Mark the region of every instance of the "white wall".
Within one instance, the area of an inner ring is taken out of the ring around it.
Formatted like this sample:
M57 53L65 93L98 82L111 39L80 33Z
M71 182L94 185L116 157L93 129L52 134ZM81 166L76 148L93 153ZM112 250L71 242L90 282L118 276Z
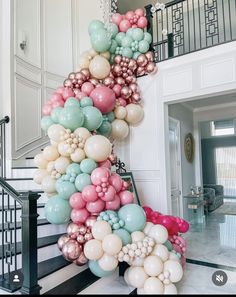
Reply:
M188 162L185 156L184 149L184 142L185 136L189 133L195 134L194 133L193 112L187 109L187 108L180 104L172 104L174 105L169 105L169 116L170 116L180 121L180 139L181 149L181 153L182 181L182 194L185 195L189 193L190 191L190 186L195 185L195 157L192 163Z

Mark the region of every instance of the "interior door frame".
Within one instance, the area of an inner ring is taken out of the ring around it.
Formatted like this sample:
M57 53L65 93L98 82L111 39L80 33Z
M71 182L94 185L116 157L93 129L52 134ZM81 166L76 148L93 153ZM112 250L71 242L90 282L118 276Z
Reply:
M178 168L179 172L178 173L178 180L180 192L179 199L180 199L179 204L179 213L180 217L183 217L183 195L182 176L182 166L181 147L181 130L180 121L170 116L168 118L168 130L170 130L169 122L171 121L176 125L178 133L178 140L177 144L178 150L178 154L177 152L179 164ZM171 181L170 183L170 194L171 192ZM169 153L170 155L170 150ZM170 168L169 169L170 171ZM170 198L171 200L171 197Z

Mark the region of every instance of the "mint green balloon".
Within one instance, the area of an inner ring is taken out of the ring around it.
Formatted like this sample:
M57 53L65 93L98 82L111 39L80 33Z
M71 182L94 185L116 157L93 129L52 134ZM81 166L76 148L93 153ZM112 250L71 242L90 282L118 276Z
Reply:
M94 33L95 33L101 29L104 29L104 23L102 21L98 20L94 20L90 22L88 29L89 35L93 34Z
M111 46L111 39L109 36L108 32L104 29L99 29L99 30L92 34L91 37L91 43L94 50L98 52L104 52L108 50Z
M117 230L113 230L113 233L120 237L122 241L122 244L123 246L128 244L132 242L132 240L131 236L129 232L122 228L121 228Z
M133 29L135 28L129 28L126 33L126 35L130 36L131 38L133 34Z
M165 245L167 247L168 251L172 251L173 249L172 243L168 240L162 245Z
M137 51L136 53L135 51L132 58L136 60L137 59L140 54L141 56L141 53Z
M75 187L74 183L72 183L68 181L64 181L58 180L56 183L56 190L60 196L64 199L69 199L71 195L75 193L77 191Z
M92 106L88 106L83 108L84 120L84 124L82 125L90 131L93 131L99 128L102 123L103 119L102 114L98 108Z
M89 97L83 97L80 102L80 106L83 108L87 106L93 106L93 100Z
M97 132L101 135L106 136L106 137L110 135L112 130L112 126L110 122L106 120L105 119L97 130Z
M144 33L142 29L138 28L133 28L132 37L134 40L139 41L143 40L144 36Z
M111 48L110 46L109 51L111 54L115 54L116 50L116 49L118 45L116 41L117 40L112 39L111 42Z
M152 35L150 33L146 32L144 34L144 40L146 40L150 45L152 41Z
M141 40L139 43L139 52L144 53L146 53L149 49L149 43L145 40Z
M111 38L115 38L119 31L119 30L117 25L113 23L109 23L108 28L107 26L107 31L111 34Z
M54 123L57 123L55 124L59 123L59 117L60 113L63 109L63 107L59 107L61 106L54 108L51 113L51 117Z
M73 106L68 106L70 107L65 107L60 113L59 118L59 122L63 127L71 130L72 131L76 130L78 128L83 126L84 120L84 115L81 109L77 107Z
M126 35L124 32L120 32L116 35L115 39L118 45L121 46L122 45L122 41Z
M67 99L64 105L64 107L68 107L73 106L80 107L80 104L78 100L74 97L71 97Z
M90 175L86 173L83 173L78 175L75 181L75 186L78 191L82 192L83 188L88 185L91 185L91 179Z
M133 51L128 47L124 47L126 48L123 48L122 52L122 56L129 58L132 58L133 55Z
M142 231L146 223L146 216L144 211L142 207L136 204L127 204L120 208L120 209L118 212L118 214L119 218L125 222L124 229L131 233L135 231Z
M106 116L109 122L111 123L115 120L115 116L114 112L110 112L106 114Z
M88 266L93 274L98 277L104 277L112 275L116 269L115 269L111 271L105 271L99 266L98 261L89 260L88 265Z
M70 220L71 208L68 201L64 199L59 195L54 195L56 196L51 197L47 202L44 209L46 218L50 223L55 224L64 224L69 222Z
M66 173L70 175L77 176L79 174L81 174L81 169L79 164L75 163L71 163L66 169Z
M54 122L51 117L52 116L44 116L41 120L41 126L42 130L46 132L50 126L54 124Z
M129 36L126 35L123 39L121 45L122 43L122 45L124 48L129 47L131 47L131 45L133 41L133 39Z
M93 159L87 158L83 160L82 160L80 164L80 168L83 173L91 174L93 170L97 168L97 164Z

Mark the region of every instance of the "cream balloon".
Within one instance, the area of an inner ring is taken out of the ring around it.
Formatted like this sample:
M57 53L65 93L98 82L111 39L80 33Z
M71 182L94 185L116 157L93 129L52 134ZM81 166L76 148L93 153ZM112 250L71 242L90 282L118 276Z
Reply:
M160 257L163 262L167 261L169 257L169 252L166 246L165 246L161 244L156 244L152 252L152 256L153 255Z
M128 263L130 266L138 266L142 267L144 264L144 258L139 257L135 257L133 260Z
M144 112L142 107L139 105L131 103L126 106L127 116L126 114L125 120L129 123L134 125L138 123L142 120L144 116Z
M144 261L144 269L146 273L150 276L158 276L163 270L163 263L161 259L157 256L155 256L151 255L151 256L146 257Z
M141 241L144 239L145 235L143 232L139 231L136 231L131 233L132 242L136 242Z
M110 59L110 55L111 56L109 51L104 52L100 53L100 57L101 56L107 59L108 61Z
M50 173L54 170L55 170L55 161L52 161L48 162L47 168L47 172Z
M84 150L80 148L77 148L70 156L72 161L76 163L79 163L86 157L85 154Z
M97 52L92 48L90 49L89 49L88 53L92 58L100 54L97 53L99 52Z
M127 268L129 269L126 269L124 275L124 279L128 286L129 284L130 286L129 278L129 274L128 276L129 270L131 268Z
M167 285L164 285L164 294L169 295L176 295L177 293L177 289L175 285L171 283Z
M153 227L149 230L148 235L149 236L153 238L156 242L157 243L161 243L161 244L165 243L168 238L168 232L166 228L163 226L158 224L153 226L151 226Z
M119 236L118 236L115 234L108 234L103 238L102 245L104 252L111 255L114 255L119 253L122 247L122 241Z
M98 261L99 266L105 271L111 271L115 269L118 265L118 260L113 256L109 254L105 253L103 255Z
M42 190L47 193L52 193L56 192L56 186L55 188L56 180L54 179L49 175L48 175L44 177L42 181Z
M37 154L34 158L34 162L36 166L40 169L46 169L48 162L45 158L44 159L43 153L39 153L41 154Z
M154 277L150 277L145 281L144 286L144 292L147 294L152 294L156 295L159 294L163 294L164 290L164 286L163 284L158 278Z
M58 172L62 174L66 173L66 169L71 162L69 158L61 156L62 157L60 157L56 160L55 161L55 168Z
M137 291L137 295L145 295L145 293L144 288L138 288Z
M74 132L75 135L83 139L84 141L88 139L91 135L91 133L87 129L83 127L78 127L80 128L77 128Z
M58 151L62 156L69 157L70 155L71 154L67 151L70 149L70 145L63 141L64 142L60 142L58 145Z
M105 221L96 221L93 226L92 229L92 234L95 239L100 240L102 241L105 237L106 236L112 233L112 231L111 227L109 223Z
M41 184L44 177L48 175L48 174L47 170L43 169L39 169L34 172L34 176L33 178L35 183L40 184Z
M148 235L149 232L152 227L153 226L155 225L151 222L146 222L145 226L143 231L145 235Z
M46 193L47 198L50 198L58 194L59 193L56 192L52 193Z
M164 263L164 272L167 271L168 271L170 275L169 276L170 281L174 283L178 282L182 279L183 275L183 270L181 264L179 262L171 260L169 260Z
M116 119L112 122L112 134L111 134L114 139L116 139L120 140L124 139L128 136L129 132L129 127L127 123L124 120Z
M97 79L103 79L107 77L110 73L110 64L107 59L99 55L96 55L91 61L89 65L89 70L92 76Z
M169 252L168 260L171 260L180 262L180 258L178 257L176 253L172 252Z
M84 253L87 259L88 258L90 260L97 260L101 258L104 252L103 253L102 245L101 241L100 241L96 239L92 239L88 241L87 241L85 245L84 246Z
M58 144L58 143L51 139L50 138L50 142L52 146L56 146L57 148Z
M80 69L85 68L89 68L90 62L89 56L81 56L79 59L79 68L82 68Z
M148 276L143 267L133 267L132 271L133 272L129 274L129 279L130 285L136 288L143 288L145 282L148 278Z
M44 148L43 153L44 158L48 161L52 161L56 160L59 156L59 153L56 147L54 146L48 146Z
M61 138L65 132L65 128L62 125L58 124L54 124L50 126L47 133L48 133L48 137L55 142L59 143L61 140Z
M114 113L116 118L121 120L125 119L125 118L127 114L127 112L126 108L122 106L117 106L119 107L115 108Z
M111 154L112 150L112 145L109 140L105 137L101 135L95 135L90 137L86 140L84 150L87 157L92 159L97 162L101 162L106 160Z

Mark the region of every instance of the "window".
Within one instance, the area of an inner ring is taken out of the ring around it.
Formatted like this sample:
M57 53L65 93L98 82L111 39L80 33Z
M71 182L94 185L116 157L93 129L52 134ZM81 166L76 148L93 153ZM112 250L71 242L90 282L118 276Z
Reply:
M230 135L234 135L235 133L234 124L234 120L232 119L230 120L225 120L213 121L209 124L211 124L211 136L217 136Z

